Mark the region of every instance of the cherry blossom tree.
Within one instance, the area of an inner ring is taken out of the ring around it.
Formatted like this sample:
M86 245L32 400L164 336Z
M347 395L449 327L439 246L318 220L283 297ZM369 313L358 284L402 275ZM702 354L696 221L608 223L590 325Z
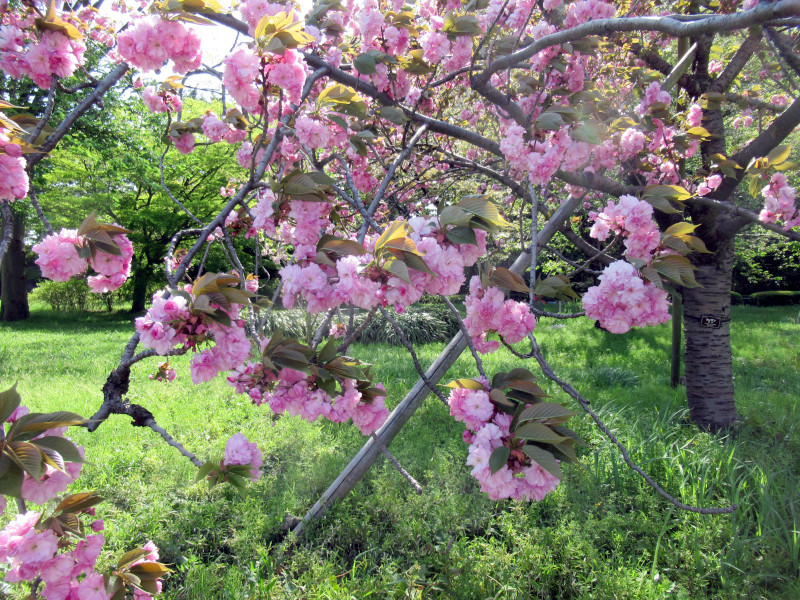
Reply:
M695 423L716 430L736 420L731 370L730 287L734 236L750 223L800 240L789 136L799 125L798 0L661 5L580 0L425 1L410 7L401 0L323 1L305 11L290 3L247 0L230 12L213 0L181 0L114 6L113 17L80 2L66 10L9 0L0 35L0 69L49 91L43 116L29 123L10 105L0 127L0 194L4 219L0 258L11 239L10 202L30 202L47 224L30 183L34 170L77 121L132 69L157 80L140 88L147 109L164 117L164 160L217 143L235 148L239 174L220 190L219 210L211 219L199 219L173 194L171 199L197 226L174 233L165 261L165 289L156 295L104 387L104 401L88 427L94 431L112 414L129 414L137 425L151 427L199 468L201 477L242 486L260 460L246 440L232 440L224 460L204 462L158 426L149 410L125 400L133 364L192 352L191 378L197 384L223 374L235 389L272 413L352 423L382 451L413 408L405 400L389 417L383 388L365 365L345 354L359 332L334 320L342 307L382 313L404 338L393 317L429 293L448 297L469 285L462 331L433 371L423 372L412 346L405 344L421 378L413 402L433 392L465 426L471 471L491 498L540 499L559 483L562 463L577 460L574 447L581 442L564 424L574 412L545 398L526 362L506 373L485 373L480 356L506 345L522 360L535 359L541 370L586 409L616 444L583 397L546 362L534 335L537 318L591 317L613 334L668 321L670 296L683 296L687 395ZM101 223L91 215L78 228L51 232L36 248L44 275L57 279L85 275L98 292L117 288L129 274L131 251L125 223ZM559 231L589 255L585 264L602 266L598 284L583 295L584 313L550 314L534 307L534 296L577 297L565 276L537 277L537 255ZM279 297L283 305L325 316L314 334L303 340L263 332L264 314ZM181 101L183 85L201 73L221 80L222 112L189 113ZM238 42L219 65L204 65L199 27L224 27L239 33ZM507 270L480 260L515 225L528 233L519 258ZM464 347L474 356L475 377L449 383L449 398L435 385ZM281 265L279 295L260 296L263 256ZM739 117L759 124L744 141L727 137L725 114L734 105ZM49 124L54 97L85 93L59 123ZM214 244L227 254L230 272L206 272L205 257ZM108 48L95 73L80 71L87 45ZM569 227L576 213L590 218L592 245ZM772 74L773 96L761 98L752 84ZM744 207L745 192L764 201L760 214ZM177 374L161 361L153 379L170 380ZM633 463L620 445L625 460L667 498L672 498ZM252 245L253 264L239 256L241 239ZM528 295L529 304L507 298L508 290ZM690 511L725 512L731 507L687 507ZM478 274L467 281L464 269L479 264ZM622 253L618 261L608 257L613 245Z

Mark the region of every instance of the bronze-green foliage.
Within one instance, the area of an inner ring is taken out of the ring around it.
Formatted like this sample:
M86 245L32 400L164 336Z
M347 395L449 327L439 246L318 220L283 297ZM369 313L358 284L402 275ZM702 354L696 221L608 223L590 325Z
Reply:
M688 422L684 390L669 388L669 324L617 336L591 327L591 322L540 320L535 333L555 371L575 384L644 469L680 500L705 506L741 504L735 515L720 517L692 515L673 509L624 465L618 453L585 416L572 417L570 425L590 446L575 449L584 467L564 465L565 483L541 503L492 502L479 492L465 462L467 448L460 438L463 428L437 399L429 398L391 445L391 452L425 489L419 496L387 461L378 461L363 481L292 549L282 545L285 513L302 516L365 441L353 426L279 418L274 425L265 406L255 407L220 378L196 387L188 379L188 355L170 359L180 375L171 385L146 379L155 364L135 366L129 398L151 409L159 423L202 459L219 456L228 436L241 430L264 451L264 475L243 498L232 488L191 484L197 470L151 430L131 428L128 418L113 417L94 434L69 434L87 449L82 485L106 497L97 514L115 525L106 532L113 555L151 539L162 549L161 559L177 571L166 581L165 598L273 598L280 599L419 598L455 599L494 598L675 598L720 600L754 598L795 600L799 594L800 457L800 365L794 307L733 308L732 332L736 399L744 420L725 437L700 431ZM65 316L37 309L29 322L0 325L0 383L7 388L15 379L27 402L41 411L68 410L90 416L100 403L100 388L133 328L121 315ZM374 379L385 383L391 408L417 378L402 348L384 344L356 345L348 351L373 366ZM521 362L503 350L484 358L487 375L510 371ZM578 409L558 388L537 375L547 401ZM474 364L465 353L445 379L476 378ZM439 342L418 348L425 368L445 345Z

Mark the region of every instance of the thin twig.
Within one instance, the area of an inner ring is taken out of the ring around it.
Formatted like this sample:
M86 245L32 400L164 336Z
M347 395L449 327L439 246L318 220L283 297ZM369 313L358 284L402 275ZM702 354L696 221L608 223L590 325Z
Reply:
M28 193L28 197L35 209L40 220L45 226L51 236L55 234L53 227L45 215L38 201L33 185L30 185Z
M425 384L445 405L449 406L448 402L441 391L434 385L426 375L412 346L406 336L393 317L382 307L378 307L382 315L391 325L402 343L409 353L416 369L420 377Z
M379 447L383 453L400 473L414 488L420 496L423 492L423 488L399 463L393 456L380 438L375 433L371 433L371 437Z
M456 318L459 327L464 337L476 363L477 370L482 377L486 377L481 358L478 354L471 336L469 334L458 310L446 296L441 296L442 300L448 307Z
M348 348L361 334L364 331L371 321L378 309L377 307L373 307L359 326L359 327L352 331L350 335L337 347L337 353L343 354Z
M688 505L679 501L668 493L654 480L632 461L626 448L607 427L596 413L591 409L589 401L584 397L568 383L558 377L554 372L544 357L534 336L531 336L533 354L545 375L559 386L565 392L579 403L583 410L588 413L602 432L619 450L625 462L632 470L638 474L659 494L675 506L683 510L700 514L732 514L739 506L735 505L718 508L705 508Z

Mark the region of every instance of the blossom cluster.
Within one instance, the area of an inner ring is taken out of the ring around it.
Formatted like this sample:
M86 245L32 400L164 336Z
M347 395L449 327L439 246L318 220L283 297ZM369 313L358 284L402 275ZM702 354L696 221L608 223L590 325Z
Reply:
M143 102L150 112L158 114L168 112L180 112L182 108L182 100L172 90L158 90L153 86L147 86L142 93Z
M63 547L63 543L51 528L38 532L36 526L41 516L40 512L29 511L20 514L0 532L0 560L9 564L9 569L5 577L7 584L40 579L46 585L40 594L48 600L55 600L73 598L111 598L106 592L102 574L94 570L105 540L104 536L98 532L104 530L103 520L94 521L91 527L95 534L87 536L68 549Z
M54 529L39 527L42 513L33 511L18 514L0 533L0 561L8 566L4 581L11 584L39 580L45 585L40 593L46 600L57 600L95 598L106 600L111 597L106 591L103 575L95 571L97 560L106 538L100 533L104 528L104 521L96 518L89 527L94 534L76 541L62 531L57 533ZM49 465L38 480L25 473L21 489L21 499L43 506L66 490L67 486L77 479L81 471L82 463L65 461L63 470L56 469ZM63 437L67 427L46 430L31 441L35 443L37 439ZM12 423L29 413L29 408L20 404L5 421ZM0 496L0 513L6 508L5 496ZM151 542L147 548L157 558L157 549ZM85 508L82 513L93 516L94 508ZM78 447L79 452L83 455L83 447Z
M479 481L481 488L493 500L508 498L520 500L541 500L559 484L559 480L530 459L520 448L524 441L517 438L510 431L512 416L497 410L486 391L478 389L454 388L448 399L451 415L458 421L464 422L466 427L464 438L469 445L467 464L473 467L471 474ZM507 462L492 475L489 459L493 451L500 446L507 446L511 450Z
M611 232L623 236L626 249L626 255L630 258L639 260L647 264L651 262L654 254L661 241L661 236L658 227L653 218L653 206L647 202L628 195L622 195L616 204L610 200L601 213L590 212L589 216L593 219L594 223L590 231L590 236L601 241L606 240Z
M293 228L281 227L282 238L295 240L295 257L304 260L284 267L280 272L283 282L283 302L286 307L293 307L297 296L301 296L306 300L308 312L315 314L347 303L368 310L377 306L393 306L398 313L404 312L406 307L420 299L423 293L451 295L457 292L465 281L464 269L474 264L486 249L486 233L481 230L475 231L477 244L455 244L450 242L432 219L416 218L407 221L411 230L408 235L431 272L426 272L410 268L407 281L376 265L374 256L370 251L360 256L345 256L337 260L334 266L313 262L316 252L316 244L321 234L329 225L328 215L329 207L326 203L293 202L289 217L293 216L296 224ZM368 248L375 243L375 238L369 238L367 244Z
M22 149L19 144L11 142L8 131L0 125L0 202L7 200L11 202L27 197L29 181L26 170L26 163L22 155Z
M260 57L250 49L241 49L224 59L223 83L226 89L241 107L250 112L258 112L261 98L260 82L262 81L285 94L288 101L292 103L298 103L301 97L303 84L308 74L308 69L300 53L294 50L286 50L282 56L272 57L263 67Z
M57 234L52 234L31 248L39 255L35 262L40 267L43 277L60 282L66 281L74 276L83 274L90 265L98 274L87 277L87 283L93 292L101 293L115 290L122 286L129 276L133 254L133 245L124 233L113 234L113 241L121 254L112 254L94 247L88 259L81 256L80 250L92 242L86 238L78 234L77 230L63 229Z
M250 466L250 477L251 481L256 481L260 478L261 474L260 468L263 464L262 454L258 448L256 443L251 442L240 432L229 438L226 444L223 461L223 465L246 465Z
M362 399L362 394L357 388L355 380L348 378L342 378L342 393L332 396L314 384L314 379L304 372L288 368L280 369L276 374L267 368L260 362L247 362L233 370L226 380L241 394L247 394L256 405L268 403L273 413L300 417L311 422L321 417L336 423L343 423L351 419L364 435L369 435L378 429L387 418L388 412L382 396L377 396L368 402ZM378 389L383 389L382 384L376 384Z
M178 21L163 20L158 15L140 19L136 24L119 34L117 41L120 56L129 63L145 71L160 69L169 60L173 60L173 71L182 74L200 67L201 61L201 40L195 31Z
M482 353L488 353L493 352L499 348L500 342L496 340L487 340L487 333L494 332L503 337L507 343L517 343L526 337L536 327L536 321L528 305L510 299L506 300L503 292L500 288L492 286L484 288L479 277L475 275L470 282L470 292L465 300L466 316L464 323L475 344L477 350Z
M616 261L604 269L599 278L601 284L590 288L583 297L582 302L587 317L597 320L602 327L612 333L626 333L632 327L643 327L649 325L656 325L667 322L670 318L667 292L650 283L642 280L633 266L625 261Z
M153 304L145 315L135 320L135 327L144 346L155 349L159 355L167 355L174 349L182 347L196 352L190 364L192 380L195 384L209 381L222 371L230 370L242 364L250 354L251 346L245 334L243 321L239 317L240 305L232 304L226 308L212 304L213 308L219 309L227 314L231 322L230 326L221 323L206 312L191 309L185 297L178 295L168 297L162 291L153 295ZM191 292L191 286L185 286L184 291ZM199 351L201 345L209 346Z
M28 75L41 89L50 89L53 77L66 78L71 77L79 65L83 64L86 47L82 39L72 39L60 31L48 30L42 31L37 38L27 22L0 26L0 69L13 79L18 79ZM70 16L64 15L65 20L69 20Z
M800 225L800 211L795 206L796 192L794 187L789 186L786 176L782 173L775 173L771 178L769 184L760 191L765 199L765 205L759 216L760 220L766 223L773 223L782 220L787 230Z

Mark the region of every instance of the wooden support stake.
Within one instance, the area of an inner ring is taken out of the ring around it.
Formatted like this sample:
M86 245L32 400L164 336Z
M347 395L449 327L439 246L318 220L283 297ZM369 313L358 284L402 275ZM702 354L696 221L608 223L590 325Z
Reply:
M376 441L376 437L384 446L388 446L429 394L430 390L420 378L400 403L391 413L384 424L374 435L369 438L362 448L292 531L296 536L300 536L306 524L323 516L329 507L346 496L363 477L382 452L380 445ZM436 385L456 361L467 346L464 336L458 332L426 372L426 377ZM570 196L553 215L539 232L537 245L541 247L547 244L571 214L581 204L581 199ZM509 270L522 274L530 265L529 251L520 254Z

